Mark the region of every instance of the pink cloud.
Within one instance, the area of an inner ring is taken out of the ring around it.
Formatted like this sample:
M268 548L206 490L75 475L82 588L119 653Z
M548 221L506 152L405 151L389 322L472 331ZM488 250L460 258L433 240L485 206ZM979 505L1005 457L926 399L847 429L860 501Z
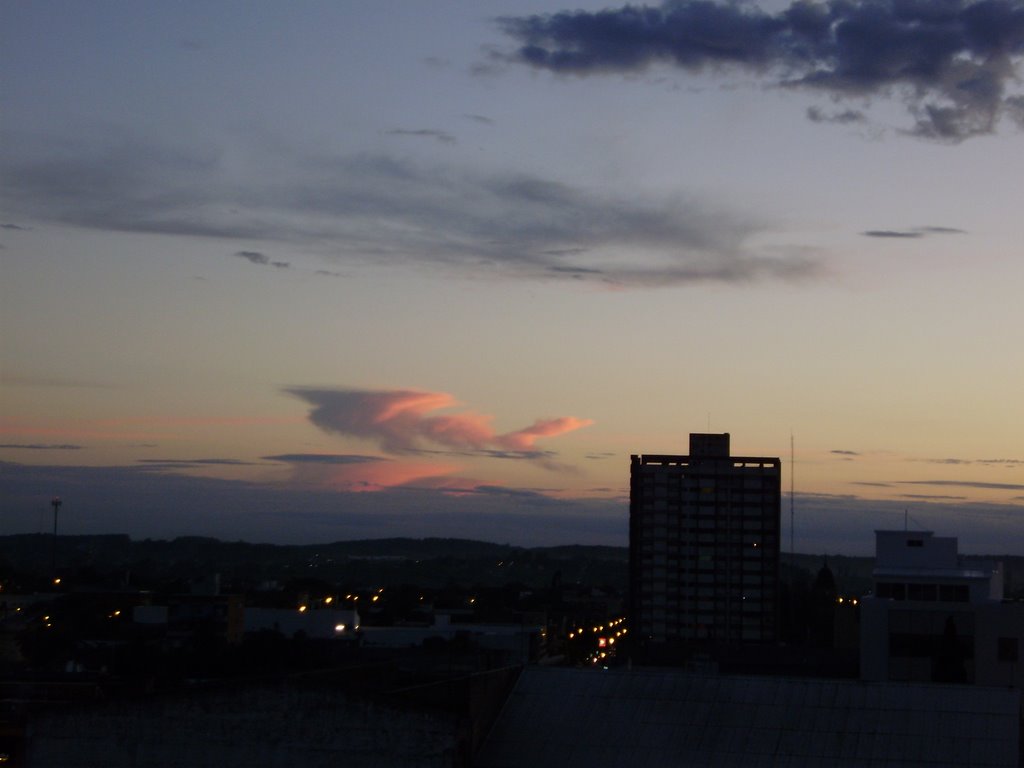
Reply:
M392 453L413 452L436 446L457 450L502 450L525 451L532 449L537 439L557 436L592 424L593 420L568 417L536 420L532 426L499 435L492 426L493 416L469 410L451 414L434 414L459 405L454 397L448 393L411 390L384 390L380 391L308 388L296 387L286 390L312 406L309 416L311 422L327 432L373 440L385 451Z
M585 427L595 423L590 419L580 419L573 417L563 417L551 419L538 419L529 427L494 438L498 444L504 447L515 450L530 450L538 438L545 437L553 437Z
M448 475L456 471L458 467L448 464L425 462L404 462L383 460L378 462L332 468L321 484L331 489L360 492L372 492L410 484L416 484Z

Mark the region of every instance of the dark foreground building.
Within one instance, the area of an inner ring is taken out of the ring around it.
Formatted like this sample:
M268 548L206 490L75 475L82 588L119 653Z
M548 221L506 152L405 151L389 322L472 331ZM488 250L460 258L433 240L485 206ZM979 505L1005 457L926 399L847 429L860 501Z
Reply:
M527 667L519 679L474 764L478 768L549 768L624 766L660 768L741 766L745 768L767 767L958 768L1014 768L1018 763L1020 692L1016 689L947 685L701 675L674 669L601 670Z
M630 509L630 624L636 660L667 663L684 658L694 648L774 643L778 635L778 588L781 461L777 458L730 456L729 433L721 434L690 434L690 455L635 455L631 456Z

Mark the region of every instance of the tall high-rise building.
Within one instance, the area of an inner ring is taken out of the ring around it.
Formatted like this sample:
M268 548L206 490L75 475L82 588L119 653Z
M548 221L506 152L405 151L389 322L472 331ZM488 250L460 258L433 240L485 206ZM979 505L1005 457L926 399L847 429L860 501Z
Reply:
M730 456L729 433L721 434L690 434L690 455L632 455L631 461L630 506L630 627L638 658L665 656L658 652L720 644L729 645L773 643L778 636L781 469L780 458Z

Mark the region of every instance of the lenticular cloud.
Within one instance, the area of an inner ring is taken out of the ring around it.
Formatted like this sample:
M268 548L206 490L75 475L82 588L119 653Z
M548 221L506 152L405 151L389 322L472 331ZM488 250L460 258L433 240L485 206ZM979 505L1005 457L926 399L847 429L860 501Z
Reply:
M310 422L327 432L376 441L382 450L395 454L415 452L440 447L456 450L489 451L497 450L530 451L538 439L557 436L592 424L593 420L565 417L536 420L532 425L511 432L498 434L492 425L493 416L469 410L445 414L436 412L456 407L458 402L449 393L412 390L359 390L292 387L286 391L311 405Z

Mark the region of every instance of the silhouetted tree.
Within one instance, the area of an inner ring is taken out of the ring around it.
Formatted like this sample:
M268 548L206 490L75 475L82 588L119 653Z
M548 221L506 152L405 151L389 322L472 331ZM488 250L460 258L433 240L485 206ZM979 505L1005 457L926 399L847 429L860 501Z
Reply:
M825 561L819 571L811 587L809 609L809 631L812 644L827 648L833 646L835 612L838 593L833 574Z
M943 634L940 641L937 653L933 660L932 675L932 682L957 683L967 683L967 676L963 651L958 638L955 623L950 615L946 620Z

